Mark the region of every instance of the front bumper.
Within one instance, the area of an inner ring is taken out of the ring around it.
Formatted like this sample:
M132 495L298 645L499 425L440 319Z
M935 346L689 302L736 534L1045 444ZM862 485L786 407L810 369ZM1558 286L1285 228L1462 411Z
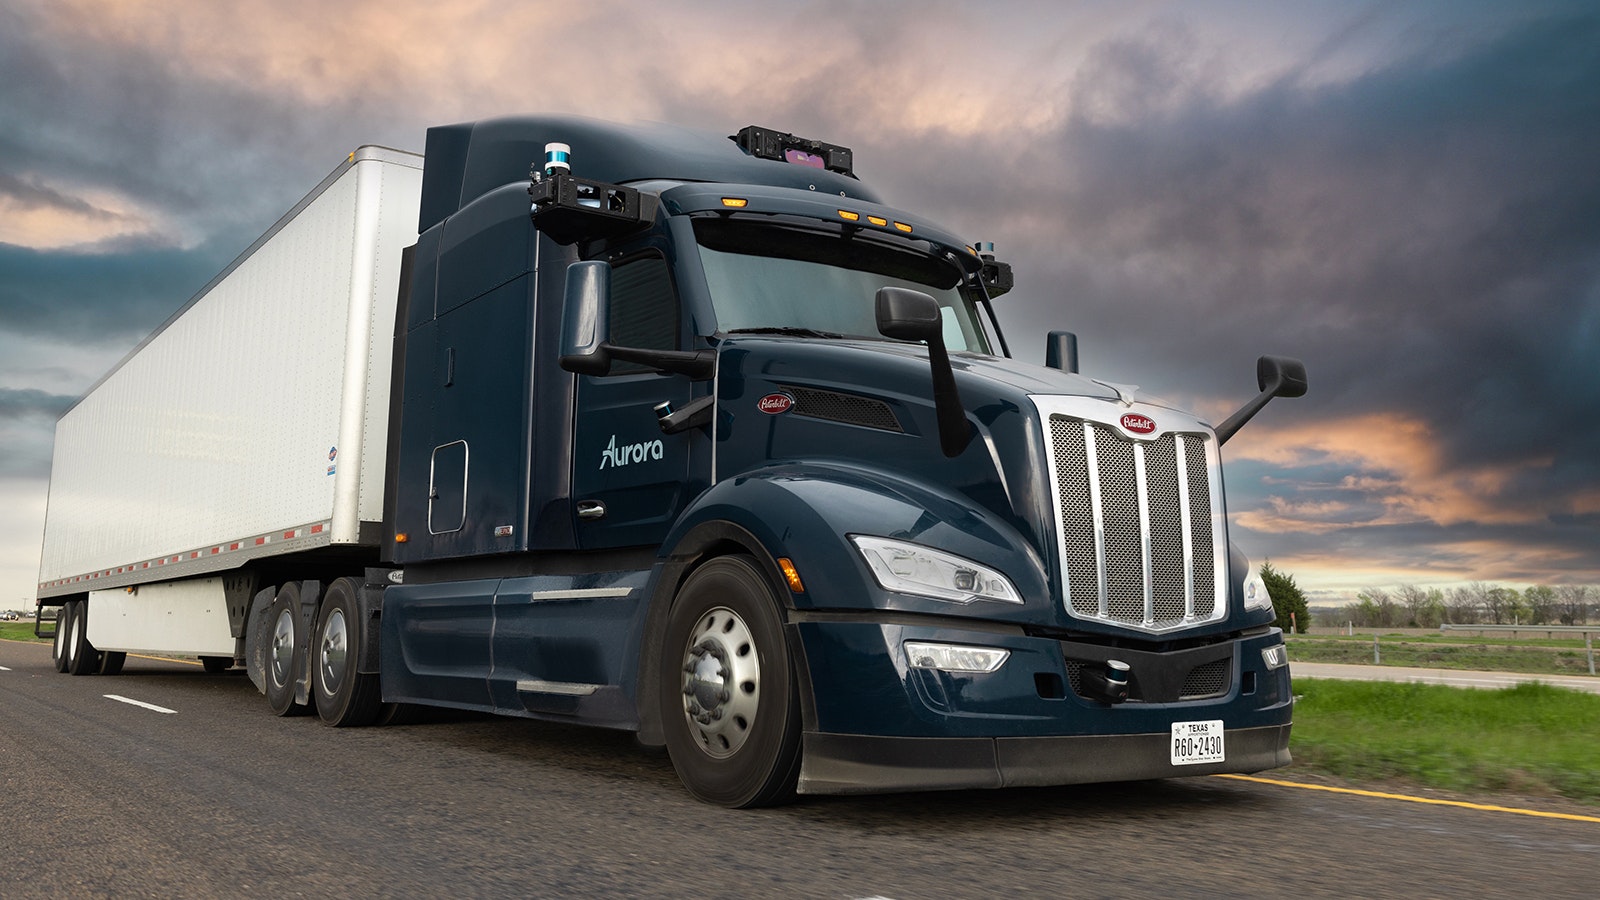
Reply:
M804 735L804 758L797 788L800 794L841 794L1063 785L1213 774L1257 772L1289 764L1290 724L1225 730L1226 762L1176 766L1170 763L1170 733L992 738L890 737L809 732Z

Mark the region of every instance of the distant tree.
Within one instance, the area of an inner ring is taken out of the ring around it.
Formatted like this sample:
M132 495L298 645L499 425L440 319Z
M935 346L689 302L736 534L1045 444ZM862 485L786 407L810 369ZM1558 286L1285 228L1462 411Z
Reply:
M1556 590L1557 600L1555 610L1561 624L1568 625L1580 625L1588 623L1588 608L1591 595L1595 589L1585 585L1561 585Z
M1479 624L1484 614L1483 594L1486 589L1480 582L1451 589L1447 602L1451 622L1457 624Z
M1523 592L1522 601L1527 613L1527 623L1532 624L1553 624L1557 616L1556 610L1557 600L1555 591L1547 586L1532 586Z
M1394 592L1407 617L1406 625L1410 627L1435 628L1444 621L1445 608L1443 592L1437 589L1424 590L1414 585L1402 584Z
M1401 606L1390 592L1381 587L1369 587L1357 595L1358 605L1370 628L1390 628L1399 626L1403 615Z
M1276 625L1287 633L1293 631L1304 633L1309 626L1311 616L1304 593L1296 584L1293 576L1274 568L1269 560L1262 563L1260 573L1267 586L1276 615Z

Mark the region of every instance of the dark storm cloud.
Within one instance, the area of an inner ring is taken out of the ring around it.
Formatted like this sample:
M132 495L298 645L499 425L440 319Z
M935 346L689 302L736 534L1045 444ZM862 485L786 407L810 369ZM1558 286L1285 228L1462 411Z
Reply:
M55 419L71 405L76 398L33 389L13 389L0 387L0 420L35 417Z
M125 340L131 344L162 323L232 257L230 251L206 246L190 251L167 248L133 248L112 252L40 251L0 244L0 329L11 333L87 342Z
M1287 422L1388 410L1427 423L1452 463L1527 465L1516 488L1551 497L1600 481L1600 164L1600 17L1538 22L1443 59L1435 50L1335 84L1306 84L1299 72L1241 94L1225 95L1193 77L1189 45L1180 34L1103 44L1064 91L1072 112L1047 136L1011 146L997 137L971 153L980 171L951 185L950 205L986 221L1019 223L1004 236L1019 268L1017 297L1001 300L1007 321L1024 333L1068 326L1086 334L1085 355L1112 377L1182 386L1198 398L1247 394L1239 370L1262 350L1300 355L1311 368L1312 396L1266 413Z

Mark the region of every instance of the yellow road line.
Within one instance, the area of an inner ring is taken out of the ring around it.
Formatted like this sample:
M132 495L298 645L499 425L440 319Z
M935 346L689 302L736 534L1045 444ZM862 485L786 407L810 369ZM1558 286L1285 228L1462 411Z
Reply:
M1242 775L1219 774L1214 777L1253 782L1271 785L1417 803L1457 807L1482 811L1503 812L1529 816L1560 819L1594 823L1600 823L1600 816L1590 816L1542 811L1467 802L1321 785Z

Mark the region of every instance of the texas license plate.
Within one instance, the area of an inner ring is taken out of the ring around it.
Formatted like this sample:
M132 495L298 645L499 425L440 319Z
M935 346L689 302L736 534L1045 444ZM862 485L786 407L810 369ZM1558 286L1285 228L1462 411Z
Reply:
M1222 720L1175 722L1171 727L1171 764L1175 766L1225 762L1224 725Z

